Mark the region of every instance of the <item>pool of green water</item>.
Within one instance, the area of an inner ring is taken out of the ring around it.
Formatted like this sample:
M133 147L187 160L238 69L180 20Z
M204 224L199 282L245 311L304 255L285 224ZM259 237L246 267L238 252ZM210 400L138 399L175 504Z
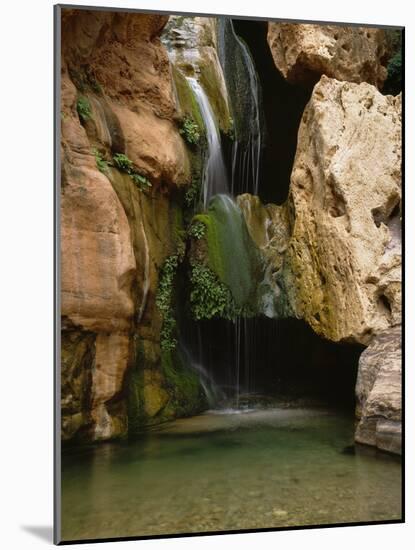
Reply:
M66 540L168 534L339 523L396 520L401 519L401 464L398 459L366 448L344 449L353 443L354 420L350 417L320 409L269 409L244 412L212 411L192 418L175 421L147 434L136 442L110 443L64 451L62 459L62 538Z

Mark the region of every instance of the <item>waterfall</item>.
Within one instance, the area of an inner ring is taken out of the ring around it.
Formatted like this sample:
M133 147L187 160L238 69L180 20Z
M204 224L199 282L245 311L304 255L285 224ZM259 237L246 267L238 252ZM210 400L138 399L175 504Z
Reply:
M205 209L211 198L217 194L224 194L228 193L228 187L226 169L223 157L219 132L209 100L205 92L196 79L192 77L188 77L187 79L194 93L205 125L207 141L207 158L204 169L203 180L203 202Z
M225 75L234 121L235 139L232 150L232 168L231 191L233 196L243 193L258 195L260 177L261 149L263 145L263 116L260 102L261 94L260 85L252 57L246 44L236 33L231 18L221 18L218 23L218 40L219 58Z
M197 61L201 55L197 50L198 33L193 31L191 23L186 29L179 28L184 40L176 45L177 37L173 36L166 40L170 58L187 82L194 95L206 133L206 148L202 178L202 201L205 215L209 216L213 233L210 237L210 244L216 252L220 265L210 266L219 278L230 290L239 314L234 320L217 319L210 321L188 322L181 332L180 347L185 355L186 363L197 372L210 406L214 407L223 404L226 390L227 397L232 399L232 406L238 409L244 406L243 395L255 389L255 374L254 363L258 354L257 324L255 319L247 318L255 309L259 268L256 249L247 230L244 217L240 208L234 199L238 194L247 193L258 195L260 178L261 148L263 144L263 122L260 85L253 60L247 46L235 31L232 20L228 18L219 18L217 29L219 65L223 74L233 119L234 140L226 160L229 164L228 171L224 158L218 121L211 104L212 96L207 94L199 78L204 65ZM228 183L228 173L231 179Z

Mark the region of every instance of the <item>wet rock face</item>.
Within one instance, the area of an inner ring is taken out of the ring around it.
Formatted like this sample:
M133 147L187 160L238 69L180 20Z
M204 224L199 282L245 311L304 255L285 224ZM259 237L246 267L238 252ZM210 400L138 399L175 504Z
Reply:
M162 39L168 51L173 66L183 75L197 78L208 97L220 129L227 134L231 128L231 120L226 87L224 77L218 56L217 33L217 22L215 18L171 16L162 34ZM177 80L177 76L173 73L175 80L176 94L180 96L180 84ZM182 112L184 106L179 103L177 108ZM182 97L177 98L182 102Z
M340 80L358 83L365 82L375 85L380 89L387 76L386 65L389 53L384 30L365 27L351 27L327 25L280 23L271 22L268 25L268 40L277 69L286 77L289 82L302 85L311 88L324 75Z
M154 298L158 283L158 271L165 258L174 248L173 214L168 194L189 181L189 164L186 149L175 122L176 112L167 53L158 38L167 20L164 16L62 9L61 130L62 187L61 194L61 296L64 334L62 340L62 439L104 440L127 435L127 417L124 381L131 358L131 337L136 331L140 338L153 342L157 350L160 333L160 317L155 310ZM153 186L145 194L129 176L114 166L113 156L117 154L126 155L137 172ZM143 321L143 328L137 329L137 320ZM155 221L154 208L158 208L158 215Z
M323 76L314 89L311 99L304 113L299 131L297 152L291 179L289 202L294 218L291 238L285 259L291 275L288 285L294 311L319 334L334 341L342 340L368 344L374 334L400 323L401 313L401 255L400 232L401 165L401 97L383 96L371 85L340 82Z
M401 408L402 404L401 385L401 326L388 329L378 334L360 357L358 378L356 387L357 405L356 414L359 420L356 431L355 438L357 442L374 446L384 450L398 454L401 454Z

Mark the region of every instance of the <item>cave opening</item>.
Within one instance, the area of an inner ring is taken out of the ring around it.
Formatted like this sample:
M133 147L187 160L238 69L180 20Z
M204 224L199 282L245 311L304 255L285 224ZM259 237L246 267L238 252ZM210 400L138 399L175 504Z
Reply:
M310 98L312 89L306 90L299 86L288 83L276 67L267 40L267 21L253 21L233 19L234 29L247 45L252 56L260 83L265 129L265 143L262 150L261 166L260 170L261 176L259 195L263 203L271 203L282 204L287 199L291 174L297 145L297 134L303 112L306 105Z
M235 321L220 319L205 320L191 323L186 330L187 335L186 343L195 361L202 365L228 398L234 398L237 391L243 405L244 400L249 404L279 401L289 405L320 405L353 413L355 406L355 389L359 357L365 346L357 344L331 342L317 335L304 321L292 318L286 319L272 319L261 316L253 318L240 318Z

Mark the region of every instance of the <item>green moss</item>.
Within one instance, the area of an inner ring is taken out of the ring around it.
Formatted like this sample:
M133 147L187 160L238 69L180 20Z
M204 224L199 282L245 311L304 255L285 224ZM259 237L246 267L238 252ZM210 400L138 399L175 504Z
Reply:
M204 125L202 116L194 93L185 76L175 67L173 67L172 72L175 85L180 106L184 118L188 118L194 121L202 133L204 132Z
M257 293L259 284L263 277L263 269L258 249L250 236L241 209L227 196L215 196L211 202L207 212L195 215L193 220L203 224L205 228L204 240L206 244L207 257L205 262L230 291L239 310L249 312L255 311L258 303Z
M161 364L162 372L164 376L167 390L171 397L168 404L163 411L163 416L166 420L172 417L183 417L193 415L207 408L207 404L205 396L196 372L186 367L177 351L174 352L170 351L162 351Z
M206 398L196 373L185 365L179 353L175 350L162 350L160 361L157 365L148 365L141 344L137 344L134 365L129 372L127 381L128 395L127 405L128 417L128 432L130 437L135 437L143 433L147 428L175 418L196 414L207 408Z
M128 387L127 407L128 421L128 433L129 437L133 437L141 433L147 422L146 415L144 409L143 384L143 372L135 365L129 374L127 387Z
M84 96L80 96L77 101L77 109L78 115L81 121L81 122L85 122L91 119L92 117L92 112L90 104L88 99Z
M194 215L194 223L202 224L205 227L204 236L207 243L208 255L208 262L210 267L219 278L223 281L225 280L225 268L223 254L221 249L220 236L217 223L216 222L215 217L207 213Z

